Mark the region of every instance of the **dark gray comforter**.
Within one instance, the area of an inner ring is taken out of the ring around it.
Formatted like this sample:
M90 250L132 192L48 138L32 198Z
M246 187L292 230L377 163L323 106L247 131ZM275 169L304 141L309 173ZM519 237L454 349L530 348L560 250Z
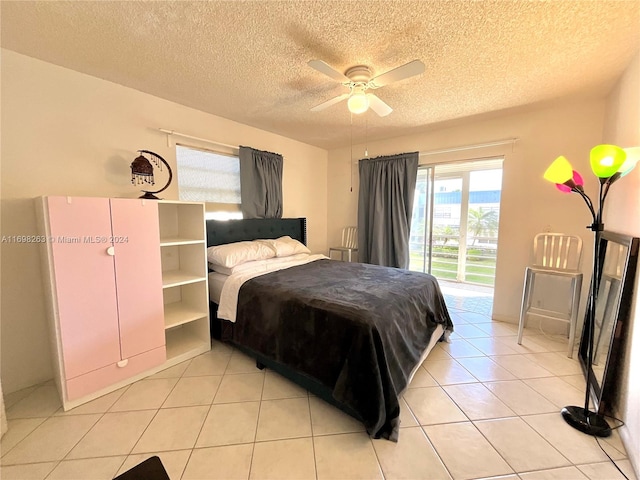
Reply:
M436 280L432 275L365 264L320 260L264 275L247 281L240 289L236 322L233 335L235 342L305 375L311 376L332 391L334 399L356 412L371 436L398 440L399 395L407 386L409 377L429 342L437 323L451 332L453 326Z

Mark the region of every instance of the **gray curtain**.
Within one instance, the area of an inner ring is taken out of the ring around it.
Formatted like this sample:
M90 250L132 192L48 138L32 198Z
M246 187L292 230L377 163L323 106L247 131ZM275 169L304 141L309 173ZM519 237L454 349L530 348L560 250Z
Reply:
M282 218L282 187L283 157L279 154L256 150L249 147L239 146L241 193L241 210L244 218Z
M358 257L361 262L400 268L409 268L409 246L410 228L419 157L418 152L359 160L359 175L360 181L358 211Z

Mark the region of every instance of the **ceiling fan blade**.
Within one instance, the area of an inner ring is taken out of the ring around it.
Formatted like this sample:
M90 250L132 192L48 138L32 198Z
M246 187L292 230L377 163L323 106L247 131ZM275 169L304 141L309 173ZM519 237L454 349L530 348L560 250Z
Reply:
M312 60L308 62L309 66L326 75L333 79L338 81L342 83L346 82L350 82L349 78L344 75L333 68L321 60Z
M419 60L415 60L413 61L401 66L373 78L370 83L373 88L381 87L422 73L425 71L425 64Z
M377 114L382 117L389 115L392 111L394 110L378 97L376 95L369 93L367 96L369 103L370 108Z
M335 97L316 106L312 108L311 107L311 111L315 112L323 110L348 98L350 93L346 93L339 96Z

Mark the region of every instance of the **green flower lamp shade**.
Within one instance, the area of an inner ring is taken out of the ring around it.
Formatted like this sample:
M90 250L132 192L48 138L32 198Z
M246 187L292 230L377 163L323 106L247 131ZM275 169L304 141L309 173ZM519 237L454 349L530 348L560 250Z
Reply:
M612 145L599 145L591 149L590 158L590 162L592 170L597 177L605 179L610 177L616 174L625 161L626 157L626 153L622 148Z
M640 160L640 147L625 148L624 150L626 154L626 159L620 167L618 171L621 175L623 177L632 171Z

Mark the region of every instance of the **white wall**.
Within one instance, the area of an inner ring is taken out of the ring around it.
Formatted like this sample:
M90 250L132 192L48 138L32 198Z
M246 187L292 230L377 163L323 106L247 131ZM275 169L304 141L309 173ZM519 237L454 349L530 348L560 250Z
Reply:
M585 260L592 248L593 240L585 227L592 222L588 210L577 195L563 195L542 178L544 170L559 155L565 155L579 172L589 171L589 152L592 146L601 142L604 100L593 100L543 108L526 113L506 115L483 120L471 119L467 123L414 135L368 143L369 156L415 151L424 152L462 146L484 144L507 138L519 138L514 146L483 148L439 156L431 155L421 158L421 163L462 159L467 155L487 156L504 154L503 181L493 317L498 320L517 322L521 300L524 270L530 259L533 236L550 226L552 230L580 236L584 241ZM346 148L329 151L328 230L329 244L339 244L340 229L345 225L356 223L358 196L357 165L353 165L354 189L349 191L349 161L350 149ZM363 158L364 145L354 145L354 158ZM587 190L596 189L596 180L585 174ZM590 278L590 262L584 260L583 269L586 280ZM585 287L579 318L583 318L584 305L587 292Z
M284 217L308 217L309 246L315 252L326 252L327 190L327 151L160 99L138 91L59 67L2 49L2 119L1 235L33 235L37 233L33 198L42 195L63 195L137 198L139 192L131 183L129 166L140 148L160 153L175 170L175 150L167 146L166 137L156 128L166 128L233 145L244 145L284 154L283 191ZM2 278L1 331L1 374L4 391L10 392L51 378L52 372L38 251L35 245L3 243L1 247ZM164 192L164 198L177 199L177 181Z
M619 373L620 389L618 401L616 408L626 424L620 431L636 473L640 471L640 393L640 302L638 294L640 282L640 265L636 274L630 318L628 342L622 369ZM608 98L604 127L603 141L623 147L640 146L640 51L619 81ZM640 165L635 170L613 185L605 206L604 219L605 229L633 236L640 237Z

